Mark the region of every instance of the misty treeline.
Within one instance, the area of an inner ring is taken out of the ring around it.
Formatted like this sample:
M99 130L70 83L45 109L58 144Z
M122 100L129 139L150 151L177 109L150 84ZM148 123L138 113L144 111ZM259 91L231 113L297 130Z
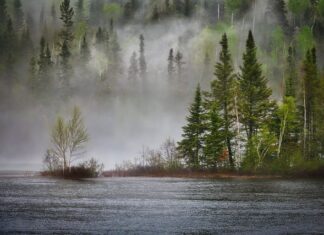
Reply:
M220 43L222 48L214 73L215 77L208 91L202 91L199 85L197 86L193 102L190 106L186 124L183 128L182 140L176 144L169 139L161 146L161 150L150 150L143 152L142 157L136 160L134 164L128 162L116 169L129 171L153 169L170 170L185 168L196 170L213 170L236 169L248 172L277 173L292 173L319 174L323 170L324 138L324 98L323 94L324 84L324 77L319 73L315 46L308 50L299 68L296 65L293 49L289 46L286 67L287 71L284 82L284 93L282 98L279 102L271 98L272 90L267 86L268 81L263 75L262 66L257 57L257 50L251 30L246 43L246 47L239 71L235 72L233 67L226 34L224 34Z

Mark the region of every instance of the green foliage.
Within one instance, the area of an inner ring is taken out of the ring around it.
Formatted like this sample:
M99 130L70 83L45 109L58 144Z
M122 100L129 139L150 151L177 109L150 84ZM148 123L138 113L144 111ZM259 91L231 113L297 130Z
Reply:
M219 108L215 102L214 102L210 108L207 114L206 130L206 134L204 136L204 146L203 150L204 155L203 160L205 168L216 169L221 165L222 161L221 157L224 152L225 148L225 139L224 122L219 113Z
M271 132L267 126L262 126L257 134L253 135L253 136L249 141L247 147L247 151L246 156L243 160L242 165L243 170L246 171L255 172L263 168L266 160L270 160L275 157L275 155L277 148L277 139L275 135Z
M240 84L240 105L241 119L246 131L249 141L257 132L261 125L268 117L268 112L271 105L269 98L272 92L267 86L267 80L262 74L261 64L258 61L256 55L256 48L253 36L250 30L246 45L246 51L243 55L243 65L240 69L241 71L239 76Z
M107 17L115 19L119 18L122 14L123 11L120 5L116 3L108 3L104 4L103 8L103 12L105 13Z
M224 122L223 124L224 136L229 156L230 166L234 168L234 164L232 148L232 140L233 134L232 127L234 120L233 110L234 104L233 94L234 92L234 81L235 77L231 59L231 55L228 49L228 43L226 34L224 34L220 43L222 47L219 58L220 61L216 63L215 69L215 73L216 79L211 83L212 95L214 101L219 103L220 112L222 113Z
M298 48L300 55L305 55L307 51L313 47L315 43L312 31L310 27L307 26L303 26L296 35L297 48Z
M310 1L308 0L289 0L288 3L288 9L295 15L299 15L303 13L310 5Z
M204 128L205 130L203 119L203 111L201 93L200 87L198 84L196 91L194 101L189 110L189 115L187 118L187 125L182 128L184 132L182 136L183 139L178 143L178 149L180 156L185 159L189 167L195 169L199 169L201 161L202 153L203 138Z

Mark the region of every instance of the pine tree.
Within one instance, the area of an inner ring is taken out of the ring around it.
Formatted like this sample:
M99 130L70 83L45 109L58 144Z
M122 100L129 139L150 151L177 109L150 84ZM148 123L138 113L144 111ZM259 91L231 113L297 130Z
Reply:
M308 159L314 158L315 154L313 150L313 145L315 133L315 117L316 113L315 104L315 98L316 90L319 84L317 68L316 50L314 47L312 50L308 50L306 54L303 64L303 70L304 74L303 79L303 98L302 96L303 104L304 131L303 145L304 157Z
M189 17L192 15L192 8L193 8L191 0L185 0L184 5L184 16Z
M286 0L273 0L272 2L271 0L272 7L272 11L276 16L281 26L284 30L286 36L290 37L291 35L291 30L287 17L287 7L285 1Z
M71 73L71 67L69 61L69 59L71 55L67 41L63 41L63 43L61 47L60 55L61 59L60 63L61 67L61 71L60 78L64 88L69 86L69 80Z
M203 112L201 93L200 87L198 84L195 94L194 102L190 107L189 111L189 115L187 118L187 125L183 127L183 132L182 136L183 138L178 144L178 149L180 156L186 160L189 167L193 169L200 169L203 147L203 136L205 129L203 119Z
M157 5L155 5L153 9L152 15L151 18L152 21L158 21L160 18L160 13Z
M145 56L145 49L144 36L141 34L139 38L140 39L139 54L139 69L141 78L144 79L146 78L147 66Z
M248 140L251 140L252 136L257 133L262 123L267 119L268 115L268 111L271 104L269 100L272 92L267 86L267 80L262 74L261 64L258 62L256 54L256 47L253 36L250 30L246 44L246 50L243 56L243 66L239 67L241 71L239 76L240 82L240 104L241 120L246 130Z
M70 45L73 39L73 35L72 31L73 21L74 11L72 7L70 7L70 0L63 0L63 1L60 6L61 15L60 19L62 20L63 24L63 28L61 32L61 41L62 39L61 46L60 56L61 58L61 79L64 85L67 86L69 85L69 81L71 74L72 73L69 58L70 60L71 54L70 49L71 45Z
M73 39L72 26L73 28L73 21L74 11L72 7L70 7L70 0L63 0L63 1L60 6L60 10L61 14L60 19L62 20L63 24L63 28L61 32L61 37L63 43L65 41L68 46Z
M181 80L182 78L182 66L185 64L183 60L183 54L179 51L177 51L175 58L175 62L177 69L178 80Z
M285 83L285 97L292 97L296 98L297 80L296 66L295 57L295 51L293 47L291 45L288 50L287 63L286 73L287 75Z
M52 22L54 26L56 25L57 17L56 8L55 3L52 3L51 8L51 14Z
M171 79L173 80L175 70L174 63L174 58L173 49L171 48L169 52L168 61L168 77L171 81Z
M84 17L84 0L78 0L76 3L76 22L79 22L85 20Z
M216 64L215 69L215 74L216 78L211 85L212 95L214 99L214 102L219 102L219 106L222 117L224 121L223 123L224 135L228 153L230 166L234 169L234 163L232 145L232 139L234 135L232 129L234 118L233 112L234 104L233 93L234 95L234 77L235 77L231 59L231 55L228 48L228 42L226 34L224 34L220 43L222 47L222 50L219 57L220 61Z
M136 80L136 79L138 75L139 70L138 69L138 65L137 56L136 52L133 52L133 53L130 60L130 66L128 72L128 78L131 80Z
M14 22L15 28L19 31L21 31L23 29L24 25L24 14L22 10L22 5L20 0L14 0L13 7L14 18Z
M108 57L109 59L108 69L109 75L112 80L116 80L118 75L118 74L122 73L121 58L121 49L118 40L118 36L116 32L112 33L114 34L109 34L111 35L109 39Z
M6 23L8 19L8 15L7 8L6 0L0 0L0 20L1 18L0 23L0 38L6 29Z
M210 108L207 114L206 132L204 136L204 160L206 168L216 169L219 165L219 160L223 153L225 148L224 136L224 128L223 130L224 125L223 120L219 113L219 109L218 105L214 102Z
M85 63L87 63L89 60L91 56L91 54L88 44L86 37L86 35L84 35L81 43L80 54L81 60Z
M51 75L51 70L53 63L51 57L51 52L47 43L46 42L44 37L42 37L40 41L40 50L39 57L37 62L38 66L38 74L37 74L39 83L37 87L42 91L47 91L50 86L52 74Z

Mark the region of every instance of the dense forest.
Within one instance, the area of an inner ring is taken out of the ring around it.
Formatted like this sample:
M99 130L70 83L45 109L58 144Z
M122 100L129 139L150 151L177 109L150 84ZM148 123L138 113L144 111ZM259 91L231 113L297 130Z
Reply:
M323 170L324 142L324 81L322 58L324 54L323 42L324 34L324 0L146 0L84 0L40 1L0 0L0 116L2 165L14 155L27 154L39 162L51 140L46 136L58 113L66 116L76 104L85 115L85 123L90 129L91 139L95 140L92 149L99 149L101 161L114 155L114 161L107 160L110 164L117 163L117 170L144 168L209 170L234 169L250 172L318 172ZM132 151L122 153L127 156L118 158L118 150L108 153L112 149L140 149L154 139L153 144L169 136L158 150L144 148L134 163L128 160L135 156ZM108 134L113 139L105 139ZM145 132L147 137L140 136Z

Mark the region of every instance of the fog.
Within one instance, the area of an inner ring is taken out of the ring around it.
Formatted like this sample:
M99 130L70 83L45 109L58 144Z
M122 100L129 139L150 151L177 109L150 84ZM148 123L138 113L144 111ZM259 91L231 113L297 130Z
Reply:
M156 22L148 23L141 19L147 17L146 5L154 1L145 1L135 15L135 20L126 24L115 24L121 50L123 70L113 82L107 81L100 83L100 76L105 70L108 59L104 52L98 49L95 45L94 33L99 26L108 27L109 23L92 26L88 31L88 39L91 52L91 59L86 66L73 60L74 73L70 81L75 91L67 98L61 99L56 95L46 97L47 102L41 102L33 97L30 91L22 85L17 87L1 101L0 124L0 170L41 170L44 153L51 143L49 134L57 115L68 117L72 108L77 104L81 109L90 138L84 158L93 157L104 163L106 169L112 169L115 165L140 155L144 145L157 149L166 138L180 139L188 108L193 98L195 86L200 83L205 90L213 77L212 72L220 48L218 43L223 32L217 29L218 21L216 16L204 16L204 12L196 12L191 18L171 17L164 18ZM248 29L252 29L259 44L274 26L270 24L265 24L268 1L258 0L250 10L242 16L234 16L233 25L225 30L234 36L230 42L236 70L241 62L241 55L244 49ZM31 36L34 42L35 52L37 56L40 37L45 30L50 46L55 48L55 40L50 38L62 26L59 19L54 23L50 16L50 10L53 1L32 0L34 1L22 1L25 16L29 16L35 23ZM141 33L145 38L145 54L147 66L147 74L145 80L138 78L131 82L127 75L130 58L133 52L139 53L139 37ZM183 53L184 69L181 80L176 82L169 82L167 70L168 56L170 48ZM204 57L207 52L211 60L209 76L203 77ZM280 78L272 77L268 73L271 87L280 87ZM39 25L41 10L44 9L45 29ZM17 75L25 79L28 75L17 66ZM53 61L57 60L58 52L53 51ZM75 37L75 45L80 44L80 38ZM55 1L57 5L57 15L59 15L59 1ZM266 61L265 56L260 59ZM278 96L279 91L273 95ZM85 0L85 5L90 3ZM77 53L75 48L72 53Z

